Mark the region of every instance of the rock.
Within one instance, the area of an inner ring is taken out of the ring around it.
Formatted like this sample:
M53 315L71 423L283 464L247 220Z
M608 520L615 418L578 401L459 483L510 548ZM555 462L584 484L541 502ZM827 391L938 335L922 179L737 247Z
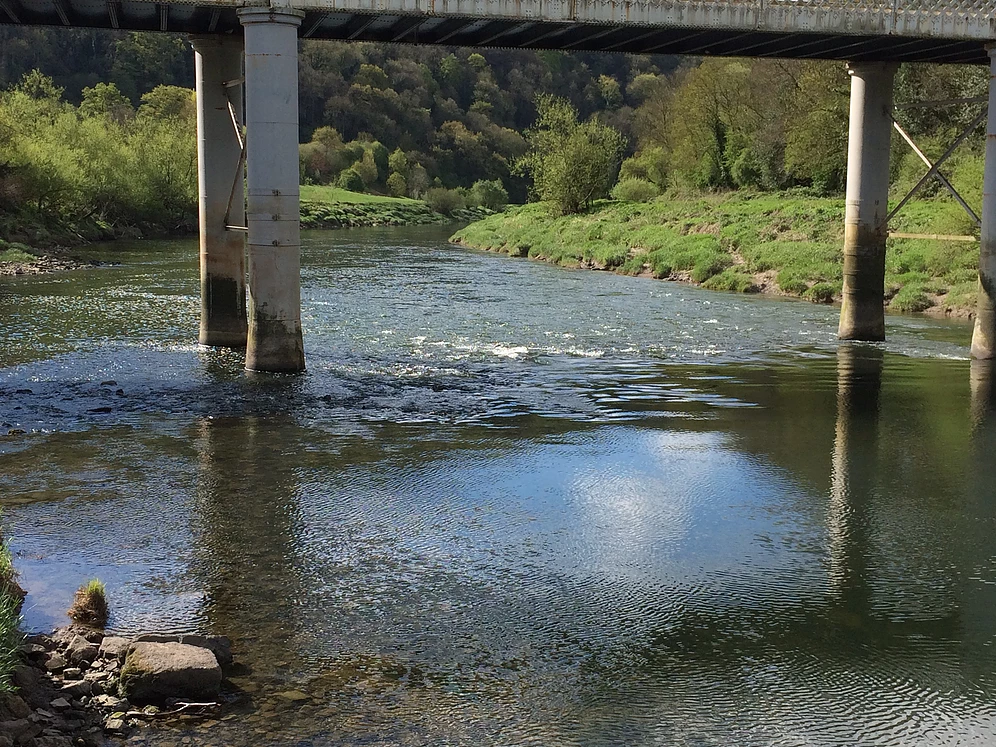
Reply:
M51 701L50 705L53 710L59 712L66 711L71 708L71 703L64 698L60 697Z
M42 659L48 652L45 646L35 643L26 642L19 647L19 652L27 658Z
M128 639L116 636L107 636L102 641L99 650L99 658L106 660L123 660L131 643Z
M66 647L66 654L73 663L85 662L89 664L94 662L98 655L98 646L79 635L74 635L70 639Z
M40 681L42 673L33 667L24 665L18 665L14 670L12 680L15 686L22 690L30 690L36 687Z
M63 735L52 735L34 738L33 747L73 747L73 741L69 736Z
M39 721L48 721L53 719L55 715L50 712L43 709L36 709L32 715L32 717Z
M302 702L310 699L308 695L298 690L290 690L278 693L277 696L291 702Z
M41 727L27 719L18 719L20 720L0 722L0 733L8 736L16 744L20 745L25 744L43 732Z
M31 709L25 701L18 695L11 693L0 694L0 720L14 720L26 718L32 713Z
M178 643L180 642L180 636L172 634L146 633L136 636L133 640L134 643L144 642L167 643L173 642Z
M224 669L228 669L233 664L233 657L231 651L231 643L230 639L224 636L210 635L182 635L179 642L186 645L192 645L211 650L214 654L220 666Z
M124 720L120 718L110 718L105 723L104 727L106 731L113 732L119 732L124 730L125 726Z
M215 655L207 649L175 642L136 642L129 649L120 677L120 687L122 694L134 701L156 701L171 697L184 698L211 698L218 694L222 680L222 671Z
M13 741L8 735L0 734L0 747L13 747Z
M51 672L60 672L65 669L68 663L62 655L58 653L50 653L45 661L45 668Z
M67 680L76 680L82 678L82 672L80 668L74 667L68 667L63 672L63 677Z
M122 700L111 695L99 695L94 698L92 702L99 708L104 709L116 710L121 708Z
M90 695L92 690L92 683L82 680L77 681L67 682L60 688L60 694L70 698L81 698Z

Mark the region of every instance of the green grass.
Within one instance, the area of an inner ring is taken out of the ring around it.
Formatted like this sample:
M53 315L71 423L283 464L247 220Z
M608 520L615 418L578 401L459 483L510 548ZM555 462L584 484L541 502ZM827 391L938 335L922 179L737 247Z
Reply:
M10 692L14 690L12 679L15 667L20 663L18 650L23 638L20 628L21 619L20 614L21 598L14 590L18 588L16 584L16 571L13 565L12 553L6 541L0 540L0 692Z
M392 204L423 204L418 200L353 192L333 186L319 185L301 185L300 190L302 200L334 203L367 204L371 203Z
M811 197L794 192L756 194L734 193L693 197L664 196L648 203L601 201L584 215L554 217L543 203L518 207L471 224L453 236L452 241L477 248L542 259L559 265L610 270L627 274L649 274L659 278L690 280L711 289L756 293L759 285L823 304L839 299L842 286L843 199ZM890 240L887 249L886 287L892 299L890 307L899 311L921 311L935 304L951 310L974 308L978 243L923 240ZM915 233L972 235L973 228L958 206L941 198L910 203L894 222L893 230Z
M68 615L74 622L103 628L106 624L108 615L108 608L105 584L96 578L88 581L77 590L72 607L68 610Z
M23 244L15 243L9 243L0 239L0 262L7 263L25 263L33 261L39 258L35 254L31 253L30 247Z

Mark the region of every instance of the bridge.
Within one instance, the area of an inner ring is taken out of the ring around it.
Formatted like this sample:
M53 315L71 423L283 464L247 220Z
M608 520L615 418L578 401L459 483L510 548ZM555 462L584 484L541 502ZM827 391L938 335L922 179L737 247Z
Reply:
M0 0L0 23L188 33L196 55L200 248L202 305L199 341L206 345L246 347L246 369L273 372L299 372L305 366L300 307L300 253L297 59L299 38L640 53L844 60L850 65L851 91L844 246L844 283L839 335L842 339L883 340L885 335L883 300L886 240L888 236L889 166L895 72L902 61L990 65L989 105L936 164L922 156L929 169L917 188L936 175L947 155L988 117L980 246L980 295L972 346L973 358L996 358L996 50L996 0L287 0Z

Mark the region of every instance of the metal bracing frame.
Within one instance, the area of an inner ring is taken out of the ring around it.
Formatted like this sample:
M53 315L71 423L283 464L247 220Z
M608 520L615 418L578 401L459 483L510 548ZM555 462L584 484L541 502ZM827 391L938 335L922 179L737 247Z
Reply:
M244 86L245 80L244 76L237 79L224 82L225 94L229 113L236 137L241 149L239 161L234 177L225 215L225 230L248 232L248 225L243 190L239 189L244 185L246 159L246 141L240 119L241 112L237 112L229 92L233 88ZM236 194L243 194L241 202L242 224L233 224L231 216Z
M944 175L940 172L940 168L944 163L987 116L987 104L937 161L932 163L898 122L893 119L894 128L920 159L929 169L922 177L887 215L884 222L886 227L895 216L931 178L936 177L972 220L977 227L981 227L981 220L977 214L967 203ZM901 104L895 106L894 109L920 108L977 103L988 103L988 98L975 98L951 99ZM890 232L889 236L897 238L918 238L955 241L978 241L974 236L926 235Z

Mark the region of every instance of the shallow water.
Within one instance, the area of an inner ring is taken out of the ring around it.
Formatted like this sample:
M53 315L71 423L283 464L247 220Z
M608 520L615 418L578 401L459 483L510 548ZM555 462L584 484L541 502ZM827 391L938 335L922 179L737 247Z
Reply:
M976 744L996 740L996 424L990 372L968 362L969 325L890 315L887 345L837 345L835 307L708 292L675 284L560 268L445 246L446 229L431 227L305 234L303 286L308 373L297 377L246 375L238 353L197 349L196 245L188 241L119 245L97 252L122 264L62 275L0 279L0 433L23 430L0 439L0 497L28 597L26 624L41 631L61 624L74 587L94 574L108 582L115 630L207 631L229 635L252 673L235 681L246 694L221 723L145 732L146 743L341 745L823 745Z

